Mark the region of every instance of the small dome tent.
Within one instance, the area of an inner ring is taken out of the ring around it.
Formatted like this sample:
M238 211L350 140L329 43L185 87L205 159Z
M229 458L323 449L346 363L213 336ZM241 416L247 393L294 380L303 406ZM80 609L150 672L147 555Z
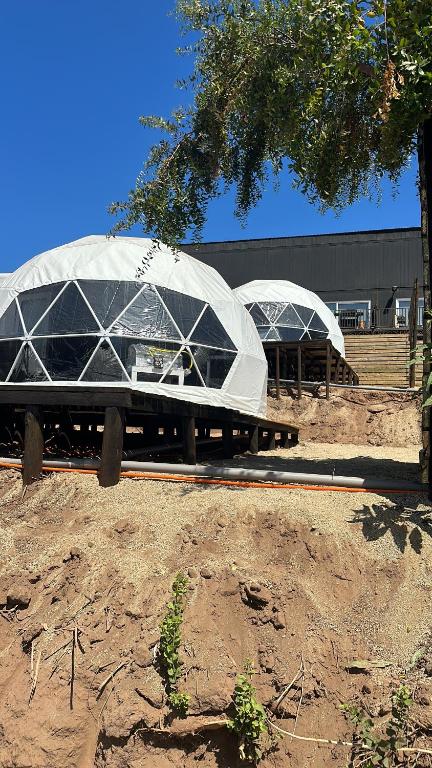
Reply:
M51 386L52 382L73 385L121 386L198 403L229 408L255 415L265 415L267 375L266 361L254 323L221 276L213 269L190 256L143 238L89 236L38 255L0 282L0 382L19 383L31 382L41 386Z
M234 292L248 310L256 325L262 341L305 341L319 339L330 339L334 347L343 355L345 354L343 336L337 321L332 312L316 294L293 283L283 280L255 280L237 288Z

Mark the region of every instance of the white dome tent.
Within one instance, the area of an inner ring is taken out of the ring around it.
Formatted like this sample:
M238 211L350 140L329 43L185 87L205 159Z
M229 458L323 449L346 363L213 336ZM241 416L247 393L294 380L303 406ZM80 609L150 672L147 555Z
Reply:
M262 341L307 341L321 339L330 339L334 347L344 356L345 352L343 336L337 321L332 312L316 294L291 282L283 280L255 280L237 288L234 292L248 310L256 325Z
M183 253L178 253L144 238L89 236L38 255L0 282L0 382L19 384L29 382L38 386L67 385L127 386L132 389L208 405L229 408L257 416L266 415L267 364L254 323L223 279L214 269Z

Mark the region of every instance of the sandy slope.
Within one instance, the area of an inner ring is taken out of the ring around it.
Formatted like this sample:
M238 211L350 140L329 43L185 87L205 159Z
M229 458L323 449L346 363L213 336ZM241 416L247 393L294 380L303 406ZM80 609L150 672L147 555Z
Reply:
M432 548L430 510L416 494L408 497L284 490L235 489L128 480L109 490L99 489L95 477L54 475L31 487L23 499L18 475L5 471L0 474L0 532L3 554L0 570L0 606L18 609L0 616L0 768L103 768L192 768L197 762L206 768L235 768L238 763L235 737L220 728L190 736L188 732L229 712L235 679L246 658L253 659L259 672L255 679L260 699L269 705L297 672L303 656L305 671L304 682L293 687L277 714L281 727L292 728L298 711L298 734L348 738L351 731L338 707L342 701L359 700L373 716L387 712L390 692L429 633L432 580ZM183 631L184 687L191 695L191 718L168 724L162 681L153 664L153 649L174 576L180 570L190 573L190 590ZM306 444L291 450L247 458L249 465L293 468L297 461L312 472L332 465L351 474L364 470L374 474L411 478L415 472L416 447L401 449ZM347 751L285 739L263 766L346 766ZM410 675L415 679L417 706L424 722L431 722L432 665L425 660ZM345 669L353 659L387 660L392 666L366 674L352 674ZM29 705L32 638L34 668L40 658L36 691ZM73 697L71 702L72 642L78 630L81 647L75 648ZM122 663L120 670L98 699L98 686ZM178 735L163 732L167 726Z

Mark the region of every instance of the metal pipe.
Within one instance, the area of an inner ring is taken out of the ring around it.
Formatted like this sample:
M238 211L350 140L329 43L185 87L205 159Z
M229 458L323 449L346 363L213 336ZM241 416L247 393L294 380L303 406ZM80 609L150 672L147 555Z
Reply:
M269 470L259 470L243 468L232 468L212 466L179 464L152 462L122 461L121 466L122 472L134 471L186 476L216 478L245 481L286 483L291 484L295 483L378 490L423 491L425 487L418 483L414 482L407 484L396 481L379 478L369 478L305 473L285 472ZM73 459L68 461L62 460L44 460L44 467L98 470L100 461L92 459ZM0 464L8 464L21 467L21 459L0 458Z

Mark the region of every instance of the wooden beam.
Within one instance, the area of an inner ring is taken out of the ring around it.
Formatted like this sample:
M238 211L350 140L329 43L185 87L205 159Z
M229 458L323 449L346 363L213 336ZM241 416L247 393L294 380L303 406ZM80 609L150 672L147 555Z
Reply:
M233 458L234 454L233 433L233 428L231 424L224 424L222 428L223 451L224 457L229 459Z
M259 450L259 427L256 425L250 427L249 432L249 451L253 454L257 454Z
M281 397L280 392L280 350L278 344L275 349L276 359L275 369L276 381L276 395L278 401Z
M31 405L26 407L25 412L25 427L24 448L22 477L24 486L29 485L39 479L42 471L43 461L44 440L43 431L43 414L40 408L36 406Z
M116 485L119 481L120 477L124 435L125 415L124 407L110 406L105 409L105 415L103 435L101 464L98 473L99 484L103 487L108 487Z
M182 421L183 455L183 459L184 463L194 465L197 463L196 450L195 425L195 418L192 414L188 416L184 416Z
M297 383L298 399L302 399L302 382L301 384L302 376L302 351L301 346L299 343L297 346Z

